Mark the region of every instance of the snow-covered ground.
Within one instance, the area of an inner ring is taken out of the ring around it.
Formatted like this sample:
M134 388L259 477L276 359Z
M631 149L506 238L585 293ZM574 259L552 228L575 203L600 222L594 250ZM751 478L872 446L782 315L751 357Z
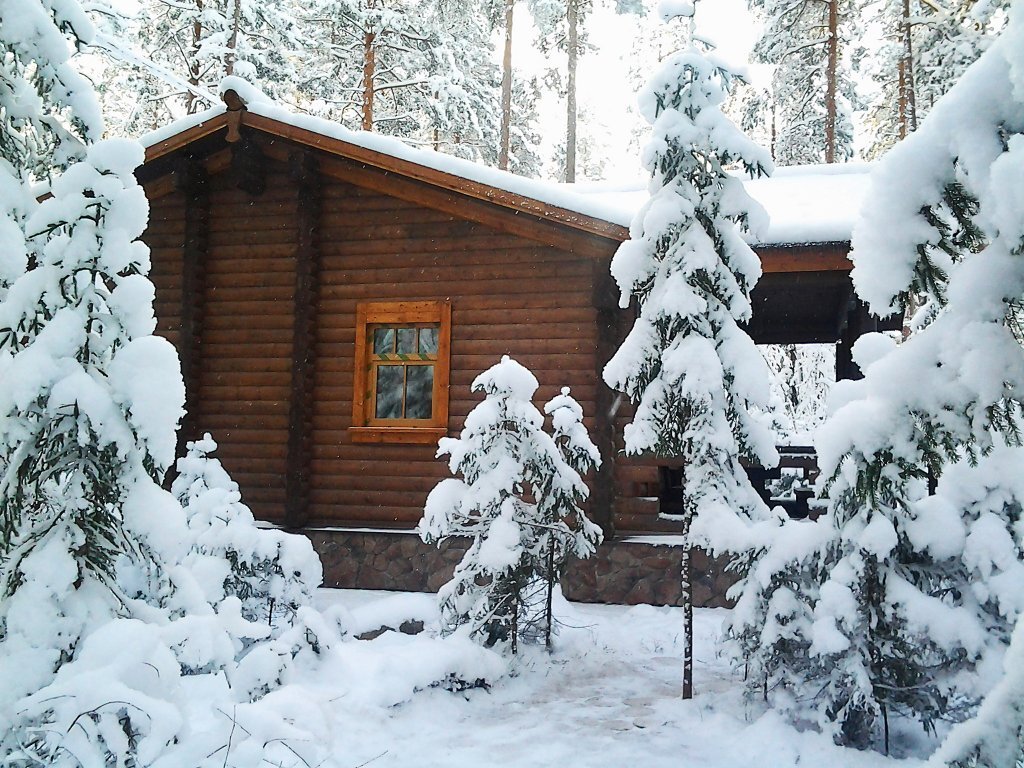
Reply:
M562 603L559 617L565 622L554 655L529 647L513 664L511 675L498 680L491 688L452 693L436 689L421 690L410 697L403 694L402 670L410 670L410 656L428 665L435 646L429 636L410 637L390 632L363 644L360 663L350 665L351 683L320 681L345 691L332 702L335 765L403 766L459 768L495 765L623 768L631 765L715 768L782 768L790 766L861 768L923 765L919 760L901 760L835 747L828 738L814 733L798 733L779 718L745 702L740 678L716 652L716 638L725 610L696 610L695 699L686 703L679 698L681 665L680 609ZM436 620L435 595L356 591L320 590L317 607L351 610L351 626L357 633L410 618L424 619L428 636Z

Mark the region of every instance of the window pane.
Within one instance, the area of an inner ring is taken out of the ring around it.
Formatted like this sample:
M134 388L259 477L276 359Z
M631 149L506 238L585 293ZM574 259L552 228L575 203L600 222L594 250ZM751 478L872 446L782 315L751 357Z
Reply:
M416 328L399 328L397 331L397 352L400 354L413 354L416 350Z
M375 418L382 419L397 419L402 417L402 398L404 365L382 365L377 367Z
M419 353L427 355L436 355L438 351L438 344L439 330L437 327L419 328Z
M394 351L394 328L374 328L373 349L373 353L377 355L388 354Z
M407 368L406 379L406 417L412 419L429 419L432 415L432 399L434 367L430 365L412 365Z

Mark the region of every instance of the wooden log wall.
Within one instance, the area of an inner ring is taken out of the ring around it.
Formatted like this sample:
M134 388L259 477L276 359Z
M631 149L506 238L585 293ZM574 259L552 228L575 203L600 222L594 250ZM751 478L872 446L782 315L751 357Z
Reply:
M449 475L445 462L434 459L434 446L352 444L347 429L351 424L356 302L410 299L452 301L452 331L449 434L458 435L468 413L482 398L470 391L471 380L507 353L532 370L541 384L536 401L539 407L566 385L582 403L592 428L597 405L595 317L591 287L592 259L536 243L335 179L324 183L314 409L311 521L389 527L412 527L420 519L426 495L437 481Z
M536 400L538 407L566 385L583 405L591 433L606 461L606 470L591 478L591 514L607 532L676 531L678 524L659 520L659 460L622 457L622 432L632 408L601 382L601 369L632 325L631 315L617 307L617 292L606 270L615 244L558 226L531 237L539 229L525 218L449 193L431 193L419 182L290 144L260 139L217 150L202 161L185 159L173 166L173 176L152 180L146 187L154 198L146 239L152 250L159 330L180 348L189 393L190 415L182 434L190 439L210 430L221 445L219 456L258 518L291 526L324 525L409 528L419 521L428 491L449 472L431 445L353 443L351 439L356 303L372 301L447 300L452 308L449 434L457 436L469 411L482 399L469 390L475 376L508 354L531 369L541 384Z
M258 518L289 525L344 525L411 528L420 519L427 492L449 472L432 445L352 444L347 428L351 425L356 302L438 298L453 303L449 434L458 435L469 411L482 399L469 391L472 379L507 353L530 368L542 384L535 401L539 407L566 385L583 405L590 429L595 428L601 361L597 345L593 255L569 252L322 174L313 153L277 154L261 163L266 182L261 193L217 154L204 165L188 164L175 168L176 186L159 180L146 239L153 251L160 331L176 344L184 359L191 406L187 438L209 430L220 445L219 456ZM611 529L610 509L601 522Z

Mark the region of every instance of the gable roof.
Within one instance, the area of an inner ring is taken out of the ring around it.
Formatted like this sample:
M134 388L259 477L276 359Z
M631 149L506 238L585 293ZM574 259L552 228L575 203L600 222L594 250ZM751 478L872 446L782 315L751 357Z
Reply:
M141 137L148 163L225 128L244 126L475 199L620 242L627 238L629 224L648 196L643 181L627 186L592 183L567 184L531 179L432 150L413 147L396 138L363 131L353 131L323 118L295 113L267 100L260 92L239 79L238 87L245 95L243 100L233 88L224 92L226 103L184 118ZM748 192L766 209L770 222L760 236L748 238L752 245L775 246L849 242L852 228L868 186L870 165L862 163L818 165L778 169L772 177L745 181Z

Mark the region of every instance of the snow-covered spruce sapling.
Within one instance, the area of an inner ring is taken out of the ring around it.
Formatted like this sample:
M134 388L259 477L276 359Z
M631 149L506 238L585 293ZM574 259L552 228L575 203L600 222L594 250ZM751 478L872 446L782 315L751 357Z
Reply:
M546 404L543 411L551 417L553 439L570 471L552 475L549 485L536 487L534 493L541 522L547 529L547 548L543 561L536 564L537 573L545 587L545 605L541 627L546 647L550 648L554 627L552 608L554 587L560 580L570 558L584 559L593 554L603 538L602 530L589 519L579 505L589 494L589 490L582 480L583 475L601 466L600 453L590 438L583 421L583 409L571 395L569 387L564 387L560 393Z
M763 212L745 192L740 178L725 169L735 163L754 176L771 170L771 159L722 114L721 107L735 74L709 54L691 48L666 60L641 96L641 111L651 126L651 137L642 157L650 175L650 198L633 219L629 239L620 246L612 261L612 273L621 291L620 305L625 309L633 299L640 307L634 327L604 370L604 381L636 403L635 415L624 433L626 453L682 458L684 467L682 528L687 539L682 564L685 612L684 697L692 693L692 611L689 580L689 548L704 541L717 551L731 550L739 544L723 534L749 515L767 514L740 464L741 455L768 467L778 462L772 433L756 415L769 405L769 375L762 356L739 324L751 318L750 292L762 272L759 260L740 233L765 219Z
M909 715L931 731L938 720L962 718L985 687L977 672L1005 648L1010 627L1021 610L1019 596L1005 586L1020 579L1019 465L1004 458L1020 440L1020 392L1024 390L1024 351L1014 333L1024 277L1020 255L1024 248L1024 106L1018 85L1024 78L1024 19L1019 4L1007 30L933 109L918 131L892 149L876 170L863 215L853 234L854 283L875 313L889 315L912 293L924 294L927 301L902 345L875 333L858 340L853 353L866 378L836 386L831 418L818 434L817 445L829 507L819 523L827 533L818 544L812 590L798 596L811 606L811 620L794 625L796 651L771 672L768 687L807 675L803 683L784 692L798 719L815 721L842 743L859 746L887 745L890 715Z
M203 439L188 443L188 454L177 461L177 475L170 490L185 510L189 529L194 537L190 553L185 558L185 565L203 576L202 582L215 590L205 598L216 605L227 596L236 596L241 602L242 615L250 621L269 624L276 631L292 625L297 609L311 604L314 591L322 582L322 566L308 539L271 528L257 528L252 512L242 501L238 486L212 454L218 447L208 432Z
M545 581L557 572L548 566L553 534L556 566L562 554L586 555L593 551L596 531L580 517L563 519L562 515L573 515L588 492L579 473L563 456L558 444L543 429L544 417L531 401L539 384L531 372L507 356L476 378L471 389L485 393L486 398L471 411L459 438L441 438L437 456L448 455L451 472L462 477L442 480L429 494L419 531L425 542L438 544L451 538L468 537L469 545L451 580L438 591L444 632L461 630L490 646L506 642L515 654L520 639L538 635L537 628L544 626ZM583 467L591 452L572 423L576 417L569 399L556 400L551 410L557 413L562 442L574 462Z

